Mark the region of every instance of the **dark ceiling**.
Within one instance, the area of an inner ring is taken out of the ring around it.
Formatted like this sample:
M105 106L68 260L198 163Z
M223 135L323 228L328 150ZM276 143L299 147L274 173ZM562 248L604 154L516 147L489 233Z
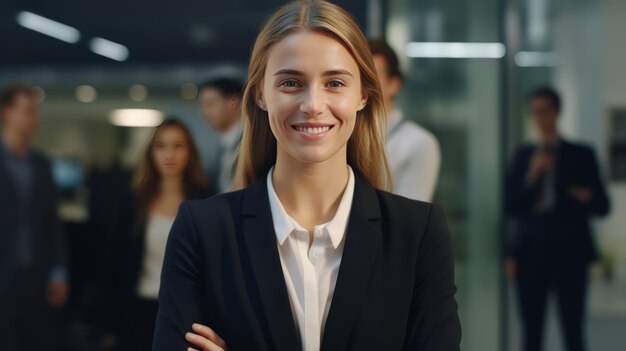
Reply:
M262 23L273 10L286 2L278 0L125 0L94 1L74 0L53 1L39 0L0 0L0 66L7 68L18 66L70 66L160 64L227 62L247 62L251 46ZM16 16L19 11L28 11L74 27L81 32L81 40L75 44L69 44L17 25ZM130 51L129 59L121 63L92 53L89 49L89 40L94 37L101 37L125 45ZM361 25L365 24L366 0L344 0L334 2L350 11Z

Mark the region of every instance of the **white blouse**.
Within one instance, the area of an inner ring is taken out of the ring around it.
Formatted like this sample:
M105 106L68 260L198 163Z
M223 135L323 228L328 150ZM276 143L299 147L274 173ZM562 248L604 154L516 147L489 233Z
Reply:
M344 247L344 238L346 230L354 193L354 175L352 170L349 166L349 179L336 213L331 221L314 227L314 235L313 242L309 242L309 232L288 215L277 196L272 183L273 168L269 173L267 179L267 186L273 222L276 234L280 259L293 315L301 338L304 351L316 351L320 350L323 334L335 287Z
M144 245L144 250L142 266L137 287L137 295L143 298L150 299L157 299L160 285L160 279L167 240L175 218L154 213L150 213L146 225L146 229Z

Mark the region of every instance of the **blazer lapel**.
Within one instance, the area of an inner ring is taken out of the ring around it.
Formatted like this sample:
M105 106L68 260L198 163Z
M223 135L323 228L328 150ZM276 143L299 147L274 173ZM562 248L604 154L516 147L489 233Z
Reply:
M269 349L289 351L301 349L301 344L294 322L277 246L277 241L273 225L265 177L262 177L245 190L242 209L243 219L243 233L260 296L261 302L274 347Z
M359 310L363 303L372 269L376 260L382 234L381 225L381 213L378 198L373 187L356 175L355 189L351 212L346 234L344 250L334 293L325 328L321 349L330 351L337 350L344 350L349 340L350 333L357 317Z

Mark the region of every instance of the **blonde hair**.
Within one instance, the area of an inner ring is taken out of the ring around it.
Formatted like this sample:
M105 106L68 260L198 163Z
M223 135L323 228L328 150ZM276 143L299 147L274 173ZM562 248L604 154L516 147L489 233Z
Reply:
M257 104L258 89L261 89L269 54L273 45L295 32L301 30L315 31L331 35L343 44L359 66L362 88L369 98L363 110L358 111L354 130L347 144L347 161L354 171L375 188L391 190L391 178L385 153L384 136L386 121L382 93L367 40L351 15L341 8L326 1L293 1L278 9L263 27L256 40L251 55L247 81L242 101L242 113L244 117L244 130L238 153L233 189L245 188L267 172L276 161L277 143L269 124L267 112L261 109Z

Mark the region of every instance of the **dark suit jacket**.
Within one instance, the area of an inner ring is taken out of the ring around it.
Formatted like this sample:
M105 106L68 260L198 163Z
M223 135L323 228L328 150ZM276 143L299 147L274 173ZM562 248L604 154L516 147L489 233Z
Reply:
M357 175L342 260L321 346L321 350L407 350L438 351L459 350L461 332L455 299L454 272L450 240L445 218L440 207L403 198L374 188ZM186 350L184 335L195 321L209 325L226 341L229 350L267 350L294 351L302 348L293 318L276 242L265 176L246 189L183 204L170 234L162 275L157 322L153 350Z
M609 211L609 201L600 177L597 163L592 148L562 140L558 148L555 169L554 187L556 196L554 207L546 213L537 214L533 209L540 194L538 185L531 187L526 185L525 178L537 146L529 145L521 147L517 152L510 170L507 185L507 213L516 219L516 235L511 244L510 255L525 260L543 260L554 258L570 263L588 263L597 257L589 222L590 215L606 215ZM581 203L569 194L571 186L581 186L590 188L593 193L591 201L586 204Z
M32 267L41 284L45 284L53 267L65 266L65 241L63 235L62 226L57 215L57 190L53 182L50 165L46 158L40 154L33 151L33 178L30 220L32 241ZM4 153L0 151L0 296L4 295L10 287L11 282L18 266L18 260L16 247L17 243L18 211L18 196L15 183L5 167Z

